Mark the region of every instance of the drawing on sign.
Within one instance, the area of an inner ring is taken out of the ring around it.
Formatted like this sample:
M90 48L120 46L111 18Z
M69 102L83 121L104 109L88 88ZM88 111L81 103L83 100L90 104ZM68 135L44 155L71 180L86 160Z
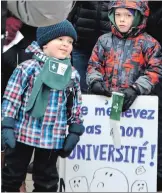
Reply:
M79 166L80 165L76 164L73 166L73 169L76 173L79 169Z
M69 181L70 187L72 191L73 192L89 192L89 188L87 178L84 176L77 176L79 177L75 177L70 180Z
M105 105L108 105L109 101L107 100L106 99Z
M129 190L129 186L128 181L125 175L119 170L113 168L107 167L103 168L101 168L95 171L93 177L93 178L90 185L90 191L93 192L128 192ZM118 180L118 182L115 181Z
M148 192L148 190L147 183L145 181L141 180L139 180L135 181L132 185L131 190L131 192Z
M114 137L113 128L111 128L110 132L110 136Z
M146 172L146 168L145 170L144 166L140 166L135 170L137 171L135 171L137 175L141 175L145 173Z

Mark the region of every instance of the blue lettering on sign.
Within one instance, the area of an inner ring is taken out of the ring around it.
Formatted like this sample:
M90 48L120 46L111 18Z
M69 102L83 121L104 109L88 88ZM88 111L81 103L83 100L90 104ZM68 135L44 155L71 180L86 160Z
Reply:
M155 110L148 110L149 114L147 119L151 120L154 119L154 116L153 116L155 112Z
M135 118L135 119L139 118L144 119L151 120L155 118L154 116L155 110L138 109L129 109L126 111L121 113L121 117L131 118ZM110 116L111 111L111 107L107 108L101 107L95 107L95 116Z
M94 134L98 135L101 134L101 125L89 125L91 126L86 126L86 129L85 130L87 134Z
M73 159L90 161L93 160L98 160L110 162L115 162L132 163L145 164L146 160L145 162L147 148L145 145L141 146L130 146L128 145L124 146L122 145L120 149L118 149L114 148L114 145L110 144L95 145L91 144L81 145L78 144L71 154L68 158L68 159L73 160ZM153 164L149 164L153 167L154 166L153 162L154 156L151 156L151 163ZM156 145L154 145L154 149L156 149Z
M145 162L145 161L141 159L145 157L145 155L143 151L146 151L147 147L139 147L139 151L138 154L139 152L138 159L138 163L140 164L144 164Z
M127 137L125 136L130 137L137 137L140 136L138 137L143 138L144 132L143 128L141 127L134 127L128 126L126 129L124 126L120 126L121 134L122 137Z
M82 115L86 116L88 113L88 107L84 106L81 108L81 111Z

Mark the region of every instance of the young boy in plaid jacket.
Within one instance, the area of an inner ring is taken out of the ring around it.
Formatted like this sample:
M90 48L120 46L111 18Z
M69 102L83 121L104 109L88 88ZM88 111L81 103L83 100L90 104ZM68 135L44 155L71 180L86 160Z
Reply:
M26 176L27 168L31 158L34 148L35 152L33 171L34 192L57 192L58 175L56 166L56 162L59 155L66 157L69 155L76 145L84 131L83 122L81 118L81 107L82 101L80 87L80 80L78 72L71 66L70 55L73 47L73 43L77 38L76 32L71 23L66 20L62 22L51 26L37 28L37 42L33 42L27 49L27 52L33 52L33 59L25 61L18 66L13 73L8 83L3 97L2 110L2 146L6 148L5 159L5 165L2 174L2 190L9 192L18 192L20 187ZM69 113L69 108L67 105L70 93L73 93L72 104L70 111L70 117L67 116L67 109ZM69 125L67 138L66 135L67 123Z

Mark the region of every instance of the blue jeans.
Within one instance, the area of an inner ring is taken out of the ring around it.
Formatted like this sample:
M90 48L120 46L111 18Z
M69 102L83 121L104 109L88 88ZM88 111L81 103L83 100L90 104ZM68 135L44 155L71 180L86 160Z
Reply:
M85 51L82 49L74 48L72 53L72 57L73 65L80 75L81 79L80 83L81 87L82 94L86 94L87 93L87 89L88 87L86 83L86 75L88 63L91 53L92 52Z

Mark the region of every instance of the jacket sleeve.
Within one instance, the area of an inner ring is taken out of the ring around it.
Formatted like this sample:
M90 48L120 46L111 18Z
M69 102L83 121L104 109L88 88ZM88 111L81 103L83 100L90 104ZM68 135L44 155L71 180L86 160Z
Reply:
M144 75L139 77L136 81L136 83L138 86L142 95L145 95L150 94L155 85L157 84L162 77L162 54L160 45L155 39L150 36L148 36L148 38L145 44L146 49L145 50L145 55L146 67L144 73Z
M7 118L5 117L10 117L15 119L21 105L22 98L22 94L23 94L25 89L27 85L27 75L24 70L24 72L23 73L21 66L18 66L14 71L8 82L3 98L2 107L2 119Z
M68 15L67 20L69 20L72 24L73 22L73 20L76 14L77 14L77 10L79 6L79 4L82 2L79 1L75 2L77 1L73 2L72 8L69 14Z
M68 15L72 8L72 5L73 1L29 1L25 0L27 1L8 1L8 7L9 11L23 22L31 26L35 26L36 27L52 25L60 22L67 18Z
M89 60L88 64L86 80L87 81L87 85L91 85L93 81L98 80L103 80L103 75L105 74L105 70L103 65L104 49L101 44L100 39L100 37L97 42L92 51L92 54Z
M73 73L75 73L74 87L73 94L73 101L71 107L71 116L69 121L68 122L69 125L74 123L78 124L82 124L83 122L81 111L82 99L80 84L80 77L77 71L73 71Z

